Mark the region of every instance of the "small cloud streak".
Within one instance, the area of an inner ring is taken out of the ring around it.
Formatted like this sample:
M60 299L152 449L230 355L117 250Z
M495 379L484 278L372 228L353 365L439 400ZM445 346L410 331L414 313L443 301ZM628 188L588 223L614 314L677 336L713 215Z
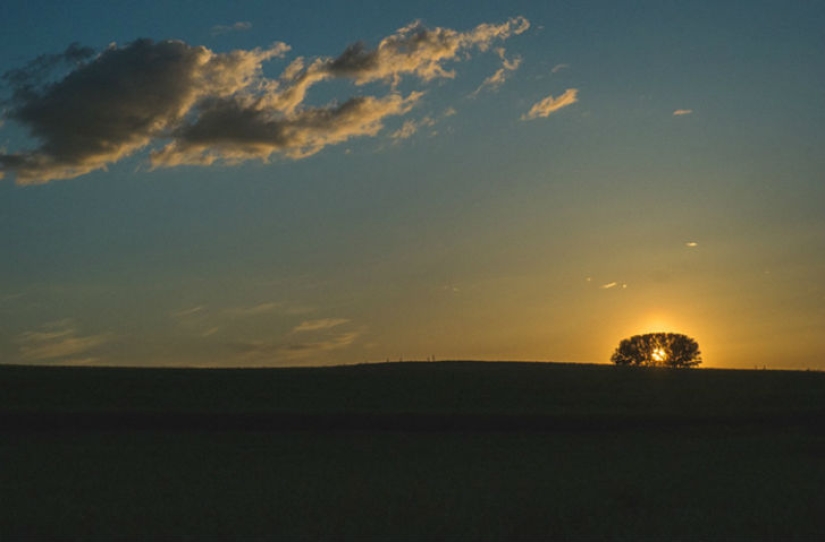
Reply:
M216 36L225 34L233 32L246 31L251 29L252 25L250 22L243 21L237 22L231 25L217 25L211 28L211 35Z
M337 318L329 318L325 319L321 319L305 321L292 329L292 333L298 333L330 329L349 322L349 319Z
M238 307L226 310L230 316L237 317L251 317L271 313L281 307L281 304L272 302L262 303L257 305L246 307Z
M314 341L282 341L278 342L258 341L236 343L229 346L241 356L241 363L267 364L310 358L346 348L354 344L361 335L360 330L350 332L332 333Z
M111 338L110 334L80 335L72 320L68 319L46 324L36 331L23 332L17 339L21 359L26 362L54 362L68 364L86 364L96 361L96 358L88 356L92 351L109 342Z
M202 305L197 306L193 307L176 311L174 311L170 314L173 318L178 319L183 319L202 313L206 310L206 307Z
M557 64L551 69L551 73L553 74L557 73L562 70L565 69L569 68L569 64Z
M619 283L614 281L609 283L603 284L599 286L599 289L607 290L616 289L614 288L627 289L629 284L623 283ZM592 277L587 277L585 282L592 282Z
M674 111L672 115L675 116L682 116L689 115L693 113L693 109L678 109Z
M268 161L273 155L298 160L356 137L374 137L383 129L386 118L405 115L418 104L425 92L414 89L403 95L397 88L404 78L424 83L457 76L448 64L468 60L473 51L487 52L497 43L524 32L531 26L525 17L514 17L500 24L483 24L464 32L442 27L428 28L417 21L382 39L374 50L359 42L348 47L338 57L294 58L275 79L263 76L263 63L285 57L291 47L278 41L267 48L216 53L207 48L173 40L155 42L145 38L120 46L113 44L100 53L75 45L60 54L40 57L23 68L3 73L1 81L13 91L2 116L26 128L40 146L26 150L0 151L0 175L14 172L17 184L33 184L72 178L102 169L148 147L152 169L186 165L237 164L249 160ZM387 90L377 95L358 95L320 105L307 104L307 93L314 85L333 80L345 80L357 87L376 82ZM219 30L244 30L248 23L237 23ZM504 60L505 69L515 69L516 63Z
M685 246L690 248L694 248L698 246L698 243L696 242L687 242L686 241Z
M532 106L528 113L522 115L521 120L531 120L539 118L546 118L551 114L563 108L578 102L578 89L571 88L566 90L564 93L557 97L550 95L536 103Z

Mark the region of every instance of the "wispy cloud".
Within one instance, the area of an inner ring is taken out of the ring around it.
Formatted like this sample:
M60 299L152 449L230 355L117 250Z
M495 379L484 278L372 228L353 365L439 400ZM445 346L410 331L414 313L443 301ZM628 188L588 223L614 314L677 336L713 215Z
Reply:
M249 317L272 313L282 307L281 303L268 302L250 306L230 308L226 311L230 316L237 317Z
M13 172L19 185L71 178L103 168L148 147L152 168L186 165L235 164L251 159L268 160L275 154L296 160L357 137L375 137L382 129L386 118L405 115L422 99L423 91L414 89L403 95L397 88L404 77L423 83L457 76L448 64L468 60L472 51L487 51L496 43L527 31L530 25L526 18L517 17L500 24L482 24L464 33L448 28L425 28L419 21L403 27L371 49L358 42L336 57L296 58L274 79L263 76L263 63L285 56L292 49L280 41L267 48L216 53L205 47L172 40L154 42L145 38L122 46L112 45L99 53L74 45L61 54L38 58L24 68L4 73L2 80L13 92L3 116L25 127L41 144L34 149L0 153L0 173ZM359 95L315 106L305 102L311 86L334 79L349 80L355 87L377 82L386 89L382 95ZM65 65L70 70L62 76L54 70Z
M686 242L685 245L690 248L694 248L698 246L698 243L696 242Z
M109 342L112 338L110 334L80 335L72 320L68 319L47 324L35 331L25 332L18 336L17 341L21 358L26 362L52 362L72 364L85 364L97 359L89 355L97 348Z
M427 116L418 121L412 120L406 120L399 129L390 134L390 138L397 141L407 139L416 133L421 127L431 127L435 125L436 121L430 117Z
M176 325L188 333L203 337L207 337L216 333L221 329L214 323L214 316L207 306L203 305L196 306L182 309L170 312L169 315Z
M629 286L625 283L611 282L599 286L600 289L605 289L605 290L617 288L624 289L625 289ZM590 280L588 277L588 282L590 282Z
M531 120L539 118L546 118L551 114L563 108L571 105L577 102L578 89L566 89L564 93L557 97L550 95L536 103L532 106L528 113L522 115L521 120Z
M672 115L675 116L682 116L689 115L693 113L693 109L678 109L674 111Z
M497 70L494 74L485 79L482 83L470 96L477 96L483 90L497 90L500 86L504 84L510 73L518 69L522 61L521 57L517 56L509 60L505 57L506 53L504 48L497 48L496 51L502 60L502 67Z
M257 364L276 363L285 361L303 359L318 356L334 351L345 349L355 343L362 333L358 331L326 334L317 340L297 341L284 340L280 341L255 341L236 343L229 346L241 356L241 362Z
M252 26L251 22L241 21L235 23L231 25L219 25L213 26L210 33L214 36L225 34L233 32L244 31L249 30Z
M286 352L307 354L330 351L344 348L350 346L360 336L360 332L356 331L351 332L335 334L318 341L311 342L291 343L284 345L281 351Z
M551 73L553 74L557 73L562 70L565 69L569 68L569 64L557 64L551 69Z
M174 311L170 314L173 318L178 319L182 319L190 317L196 315L204 313L206 307L202 305L199 305L194 307Z
M349 322L349 319L337 318L326 318L328 319L307 320L292 329L292 333L297 333L313 331L326 330Z

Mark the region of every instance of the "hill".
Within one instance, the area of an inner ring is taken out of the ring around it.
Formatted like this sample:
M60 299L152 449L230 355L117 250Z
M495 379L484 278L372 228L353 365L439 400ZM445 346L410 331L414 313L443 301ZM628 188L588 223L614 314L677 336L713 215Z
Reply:
M303 540L405 536L410 538L513 539L574 539L594 537L604 540L744 538L751 540L815 538L825 531L825 414L825 374L800 372L643 369L561 364L443 362L384 364L302 369L210 370L0 367L0 480L5 504L0 509L0 538L219 536L227 538L282 536Z
M150 424L180 428L184 426L269 429L310 427L430 429L472 428L479 429L601 428L608 426L667 426L702 423L747 424L760 423L777 424L816 423L825 418L825 374L816 372L705 370L680 370L549 363L482 362L409 362L314 368L246 369L158 369L1 366L0 371L0 420L7 428L82 424L108 424L118 427Z

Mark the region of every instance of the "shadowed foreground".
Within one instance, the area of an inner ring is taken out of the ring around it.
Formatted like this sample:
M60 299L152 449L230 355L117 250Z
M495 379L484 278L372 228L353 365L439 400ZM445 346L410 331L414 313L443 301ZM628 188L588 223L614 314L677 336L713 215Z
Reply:
M825 530L820 511L825 509L825 375L818 373L755 371L678 371L550 364L413 363L315 369L212 371L0 367L0 456L5 505L0 510L0 535L39 534L284 534L326 539L338 535L392 534L503 537L518 535L571 536L595 535L619 539L649 535L690 538L717 534L768 538L781 535L813 536Z

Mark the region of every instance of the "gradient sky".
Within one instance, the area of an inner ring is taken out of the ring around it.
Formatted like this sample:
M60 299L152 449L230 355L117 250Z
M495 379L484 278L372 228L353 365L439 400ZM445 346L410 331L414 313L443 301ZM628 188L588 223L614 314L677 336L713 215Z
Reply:
M141 365L278 366L420 359L532 360L606 362L622 338L651 331L682 332L698 340L707 367L825 368L825 3L818 1L736 1L384 2L154 1L129 2L8 0L0 5L0 361L8 363Z

